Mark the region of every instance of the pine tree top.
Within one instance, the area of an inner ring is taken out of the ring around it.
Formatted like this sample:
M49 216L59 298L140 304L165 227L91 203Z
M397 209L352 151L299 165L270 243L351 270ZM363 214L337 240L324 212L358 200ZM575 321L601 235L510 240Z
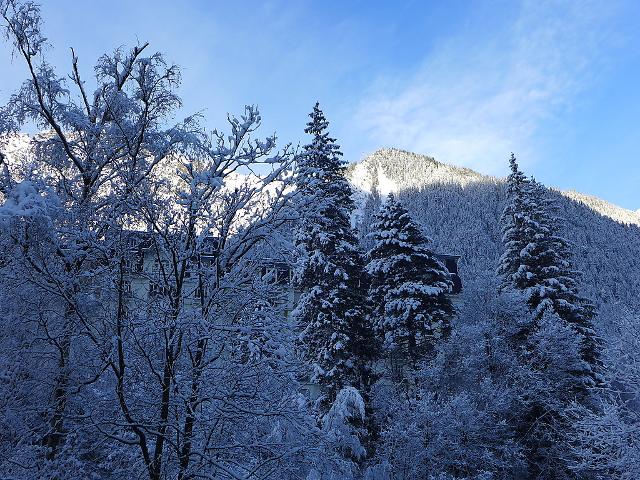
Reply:
M561 223L557 216L557 208L547 189L533 178L527 178L519 169L513 153L509 161L512 174L508 177L509 200L502 217L502 228L505 251L500 260L498 272L503 278L502 287L513 288L524 291L530 308L537 320L541 319L545 313L552 312L573 326L577 332L584 336L584 358L592 362L596 359L597 346L590 320L593 315L594 308L588 300L578 294L578 283L579 273L573 269L570 243L558 234Z
M305 131L312 136L311 144L306 145L297 167L296 186L302 195L298 206L302 214L295 238L299 258L295 278L301 293L294 315L301 330L299 339L305 359L310 367L312 379L320 384L323 392L323 404L326 408L345 385L362 385L367 372L366 361L372 354L372 346L376 343L368 321L366 292L367 278L364 270L364 262L356 234L351 227L350 216L353 205L351 186L344 176L345 164L338 146L328 133L328 123L318 103L315 104Z
M508 190L511 195L515 190L522 188L530 181L523 172L519 168L516 157L512 152L509 159L510 173L507 179Z
M321 134L327 129L329 124L324 115L323 111L320 109L319 102L316 102L311 113L307 115L312 119L307 124L305 129L305 133L314 134L314 135Z
M445 296L452 286L450 276L446 268L425 245L428 241L417 223L413 221L409 213L391 194L386 203L376 217L376 221L372 227L375 244L368 254L369 262L366 269L371 276L370 297L374 306L373 321L375 330L383 336L385 349L404 351L415 361L432 340L440 337L448 330L449 316L454 312L450 300Z
M315 209L320 212L327 210L327 214L334 216L334 212L328 211L338 209L343 210L341 215L348 219L348 213L353 207L351 186L344 176L346 163L342 158L342 153L335 139L330 136L327 129L329 124L317 102L309 116L311 119L304 131L312 136L311 142L303 147L304 151L299 160L297 168L296 181L297 186L307 199L307 203L313 204Z
M326 156L325 161L330 160L337 161L337 165L343 166L343 161L338 161L338 157L343 155L335 138L330 137L328 131L329 123L319 105L317 101L309 115L311 119L308 123L304 131L313 136L312 142L304 147L308 155L318 154Z

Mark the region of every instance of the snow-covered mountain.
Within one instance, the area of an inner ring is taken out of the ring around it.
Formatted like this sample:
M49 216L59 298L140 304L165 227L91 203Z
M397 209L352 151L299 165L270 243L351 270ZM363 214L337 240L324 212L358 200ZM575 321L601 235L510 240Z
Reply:
M470 169L446 164L437 161L431 157L393 148L384 148L376 151L359 162L349 165L349 178L358 191L370 193L374 187L383 195L387 195L390 191L396 193L402 190L421 188L427 185L436 184L454 184L465 186L471 183L502 183L504 179L481 174ZM593 210L620 223L640 225L640 209L633 211L608 202L598 197L571 190L556 190L561 194L569 198L584 204Z
M632 211L606 201L595 196L589 195L571 190L566 191L561 191L562 194L571 199L581 202L602 215L610 218L618 222L628 224L640 225L640 210Z
M381 149L348 168L348 175L356 190L359 223L367 222L367 216L362 214L366 198L374 188L383 195L392 192L396 193L415 218L423 224L438 250L462 255L461 272L464 281L468 285L481 281L483 276L493 275L502 248L499 220L506 196L504 179L482 175L469 169L443 164L430 157L395 149ZM558 201L560 215L563 219L562 233L574 246L575 265L583 272L583 291L600 304L617 302L634 309L640 308L640 217L637 212L624 209L596 197L578 193L552 190Z
M474 182L482 182L492 179L467 168L458 167L441 163L430 157L392 148L381 149L366 157L360 162L350 165L349 174L352 183L359 189L370 192L374 185L380 193L386 194L392 191L396 192L400 189L414 188L436 183L452 183L464 185Z

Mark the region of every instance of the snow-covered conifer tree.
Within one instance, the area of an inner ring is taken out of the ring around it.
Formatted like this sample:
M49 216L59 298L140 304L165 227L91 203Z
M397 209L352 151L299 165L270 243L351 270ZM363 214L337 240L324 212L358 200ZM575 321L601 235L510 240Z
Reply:
M572 268L569 243L558 235L559 219L554 216L555 209L545 187L534 180L525 178L512 154L510 164L512 172L508 179L509 202L503 213L503 240L505 248L498 270L502 277L502 290L511 289L522 292L524 301L531 311L531 321L525 321L518 337L521 341L522 359L531 372L528 384L528 408L518 428L521 433L531 475L547 478L571 478L570 441L576 434L567 414L573 401L588 406L592 400L590 388L594 383L597 354L597 344L590 320L594 307L578 295L577 274Z
M502 276L503 281L502 286L507 287L513 283L512 277L520 268L520 253L528 243L525 238L524 227L524 217L526 210L526 197L525 193L529 180L519 168L515 155L511 153L509 163L511 172L507 179L507 187L508 201L501 216L502 240L504 247L504 252L501 257L498 268L498 274Z
M323 395L322 402L325 407L330 406L339 391L345 386L364 387L369 383L367 362L374 350L373 336L369 323L366 301L366 279L364 275L364 261L355 232L350 225L350 214L353 208L351 187L344 176L345 165L339 147L327 131L328 123L317 102L304 131L312 136L312 142L304 147L304 153L297 166L296 184L300 194L301 220L296 236L296 244L301 256L295 277L302 293L294 314L302 332L300 337L303 353L312 370L311 379L319 383Z
M555 216L556 206L543 185L532 179L527 187L530 212L524 219L524 233L529 242L520 253L521 263L519 270L512 277L517 288L525 290L530 308L534 311L535 316L539 318L548 310L555 312L560 318L572 325L583 338L582 352L584 359L593 364L597 363L598 347L591 321L594 313L594 307L589 301L578 294L578 286L577 279L580 274L573 269L569 242L558 234L560 219Z
M509 201L502 215L503 240L505 251L501 258L498 272L503 278L503 288L509 287L524 291L526 300L536 319L540 319L547 310L554 312L563 320L571 324L583 339L582 355L584 359L593 364L597 363L597 343L591 322L594 312L594 308L589 301L578 294L577 279L580 273L573 269L569 241L558 235L560 220L556 215L557 207L544 186L533 179L527 179L519 169L513 153L510 159L511 174L508 178Z
M373 307L373 325L376 332L384 338L383 347L389 352L404 352L414 363L430 342L443 336L449 325L449 319L453 312L453 307L447 295L452 285L449 274L445 267L426 246L428 240L403 206L390 194L385 205L377 216L372 228L375 245L369 252L367 270L371 277L370 296Z

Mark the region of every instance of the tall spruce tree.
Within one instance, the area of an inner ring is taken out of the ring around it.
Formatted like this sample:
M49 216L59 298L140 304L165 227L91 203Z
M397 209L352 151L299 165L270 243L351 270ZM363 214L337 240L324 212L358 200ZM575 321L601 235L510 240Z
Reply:
M525 216L524 227L525 237L531 240L520 253L521 263L519 270L513 275L513 281L517 288L525 290L529 305L538 319L547 311L551 311L567 322L583 337L581 351L584 360L593 365L598 363L598 343L591 322L595 309L589 300L580 296L578 292L578 279L581 274L572 267L570 243L558 234L561 219L556 216L557 206L543 185L531 179L527 187L530 214Z
M373 329L383 337L383 348L390 354L406 355L414 363L434 339L442 337L449 327L449 319L454 310L447 294L453 286L447 269L426 246L428 241L417 224L412 220L407 210L390 194L372 227L374 246L368 253L367 270L371 277L370 300L373 307Z
M302 293L294 314L301 329L300 341L303 353L312 370L311 380L318 383L322 391L321 404L325 412L344 386L353 386L364 392L369 384L369 361L375 350L374 336L370 326L366 298L367 281L364 270L364 259L355 233L351 226L350 215L354 206L351 188L344 175L345 165L339 147L327 131L328 123L317 102L304 131L312 136L312 142L304 147L304 153L297 166L296 183L300 193L301 221L296 233L296 244L300 257L296 271L296 281Z
M521 262L520 253L528 243L524 230L524 222L528 209L526 192L530 181L519 168L515 155L512 152L509 160L510 174L507 179L507 192L508 200L501 217L502 240L504 247L504 252L499 260L498 273L502 279L502 289L514 285L513 277L519 270Z
M593 399L590 387L594 384L597 359L597 344L590 320L594 310L589 302L578 295L577 273L572 268L569 242L558 235L560 220L555 216L556 207L546 188L533 179L527 179L519 169L513 153L510 159L511 174L508 178L508 202L502 217L504 252L497 271L502 277L502 288L521 292L531 312L531 321L527 322L519 338L523 361L531 373L526 395L528 407L518 426L526 452L531 478L576 478L570 467L571 459L571 442L576 432L568 414L574 401L588 406Z
M510 159L511 174L508 178L508 190L509 200L502 217L503 240L505 251L501 258L498 271L503 280L503 288L511 287L524 292L529 307L534 314L534 319L540 319L546 311L551 311L570 324L582 337L582 358L594 366L598 361L598 344L591 322L595 308L589 301L579 295L577 280L580 274L572 268L570 243L558 234L561 221L557 215L557 206L545 187L533 179L526 178L519 168L513 153Z

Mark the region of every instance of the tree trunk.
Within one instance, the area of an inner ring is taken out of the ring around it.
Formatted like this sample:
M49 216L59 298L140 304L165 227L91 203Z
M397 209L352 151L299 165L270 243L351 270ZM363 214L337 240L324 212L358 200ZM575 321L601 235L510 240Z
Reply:
M64 318L64 328L62 337L59 343L56 345L58 349L58 365L59 371L55 383L53 394L53 414L49 422L50 428L43 440L44 445L48 448L46 456L47 460L54 460L59 452L64 439L64 419L68 398L69 368L69 359L71 342L72 322L72 317L74 313L74 308L70 305L66 306Z

